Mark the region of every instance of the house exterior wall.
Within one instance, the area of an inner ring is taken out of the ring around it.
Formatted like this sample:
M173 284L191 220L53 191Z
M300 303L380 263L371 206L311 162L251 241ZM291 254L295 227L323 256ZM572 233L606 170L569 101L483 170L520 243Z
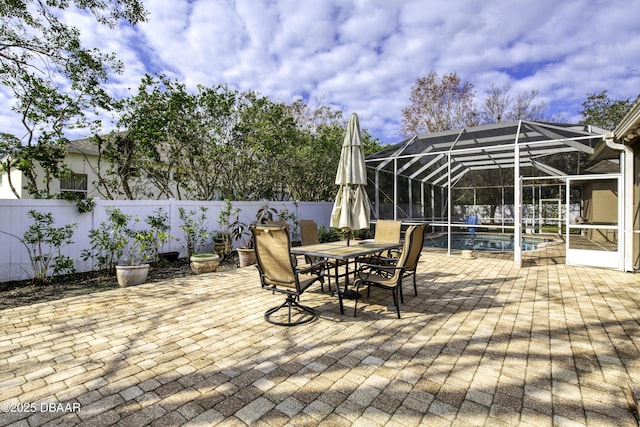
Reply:
M90 155L86 155L79 153L71 152L65 157L65 161L69 166L72 172L78 174L86 174L88 179L87 188L87 197L99 197L95 184L97 181L97 175L95 172L95 165L97 162L97 156ZM16 170L12 170L11 175L11 180L13 185L19 193L21 199L30 199L34 197L23 188L28 183L21 171ZM7 173L3 172L0 179L2 180L0 187L0 199L16 199L15 195L11 190ZM60 181L54 178L49 185L50 192L57 195L60 191ZM42 168L37 166L35 171L40 181L44 175ZM38 190L45 190L45 182L38 182Z
M88 198L101 196L97 192L95 184L99 180L96 172L97 164L97 156L87 155L79 153L69 153L66 158L67 163L74 174L87 174L87 196ZM59 191L60 187L59 181L55 180L56 189Z
M64 160L74 174L87 174L87 198L103 197L99 192L97 187L98 177L97 171L98 159L97 155L74 152L68 152ZM157 197L161 192L158 188L150 184L143 178L138 178L131 181L132 188L135 188L135 193L140 195L140 199L157 199L166 200L166 197ZM24 176L19 170L13 170L11 176L14 187L18 190L21 199L30 199L34 197L23 188L26 183ZM7 174L3 172L0 176L1 181L0 188L0 199L15 199L17 198L10 188ZM60 194L60 180L54 179L49 184L50 194ZM41 167L36 167L36 174L41 180L44 175ZM38 190L45 190L45 182L38 182ZM114 200L125 200L125 195L114 195Z
M9 174L4 171L0 175L1 184L0 185L0 199L16 199L16 196L11 189L9 181ZM14 169L11 173L11 182L16 189L22 197L26 191L22 188L23 184L23 176L21 172Z
M589 224L608 225L618 225L618 206L617 181L594 181L585 183L583 188L584 210L584 214L585 218ZM586 237L594 242L609 243L614 243L618 241L615 230L596 230L590 229L586 231Z

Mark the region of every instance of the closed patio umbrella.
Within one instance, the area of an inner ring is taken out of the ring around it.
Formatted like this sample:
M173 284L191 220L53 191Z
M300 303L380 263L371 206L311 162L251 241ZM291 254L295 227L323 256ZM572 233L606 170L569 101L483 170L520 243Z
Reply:
M364 151L360 135L359 117L353 112L350 117L342 148L340 160L338 166L335 183L340 186L336 198L332 212L330 226L339 228L347 232L348 237L353 230L368 229L370 225L370 203L365 188L367 181L366 169L364 159Z

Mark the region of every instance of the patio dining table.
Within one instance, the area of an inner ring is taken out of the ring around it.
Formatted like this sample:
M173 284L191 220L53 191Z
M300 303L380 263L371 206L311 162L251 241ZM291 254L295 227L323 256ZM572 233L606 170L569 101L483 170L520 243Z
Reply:
M357 260L357 258L401 247L401 243L378 242L378 243L368 240L363 241L351 241L349 245L346 241L341 241L291 247L290 252L295 255L303 255L331 259L338 261L344 261L344 265L346 270L345 276L344 289L340 289L338 270L338 262L335 263L335 275L337 292L341 314L345 314L342 299L349 283L349 259Z

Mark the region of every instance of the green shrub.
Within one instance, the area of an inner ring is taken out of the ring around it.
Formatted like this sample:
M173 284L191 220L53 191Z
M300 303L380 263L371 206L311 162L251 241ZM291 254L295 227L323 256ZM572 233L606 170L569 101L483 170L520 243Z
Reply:
M49 282L51 272L53 276L63 274L72 274L75 270L72 257L62 255L61 247L74 243L71 239L77 224L69 224L62 227L54 227L53 215L49 213L41 213L31 209L27 215L34 220L34 224L29 226L22 238L5 232L1 232L18 239L25 247L28 253L32 269L33 279L36 284L43 284Z

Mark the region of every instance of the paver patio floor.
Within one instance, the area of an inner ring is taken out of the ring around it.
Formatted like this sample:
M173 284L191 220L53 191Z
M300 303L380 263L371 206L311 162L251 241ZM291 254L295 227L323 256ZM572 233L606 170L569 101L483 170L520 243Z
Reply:
M304 294L301 301L319 312L318 321L291 328L271 326L262 319L265 309L280 304L285 298L260 289L257 272L253 267L122 289L0 311L0 425L32 426L66 424L99 425L329 425L403 426L410 425L552 425L638 425L624 392L627 386L640 383L640 280L633 274L597 269L564 266L554 256L526 261L520 270L505 257L479 257L468 259L425 250L418 271L418 296L406 285L401 320L396 318L390 293L376 288L358 302L358 318L353 318L353 301L345 301L345 315L339 314L337 301L318 286Z

